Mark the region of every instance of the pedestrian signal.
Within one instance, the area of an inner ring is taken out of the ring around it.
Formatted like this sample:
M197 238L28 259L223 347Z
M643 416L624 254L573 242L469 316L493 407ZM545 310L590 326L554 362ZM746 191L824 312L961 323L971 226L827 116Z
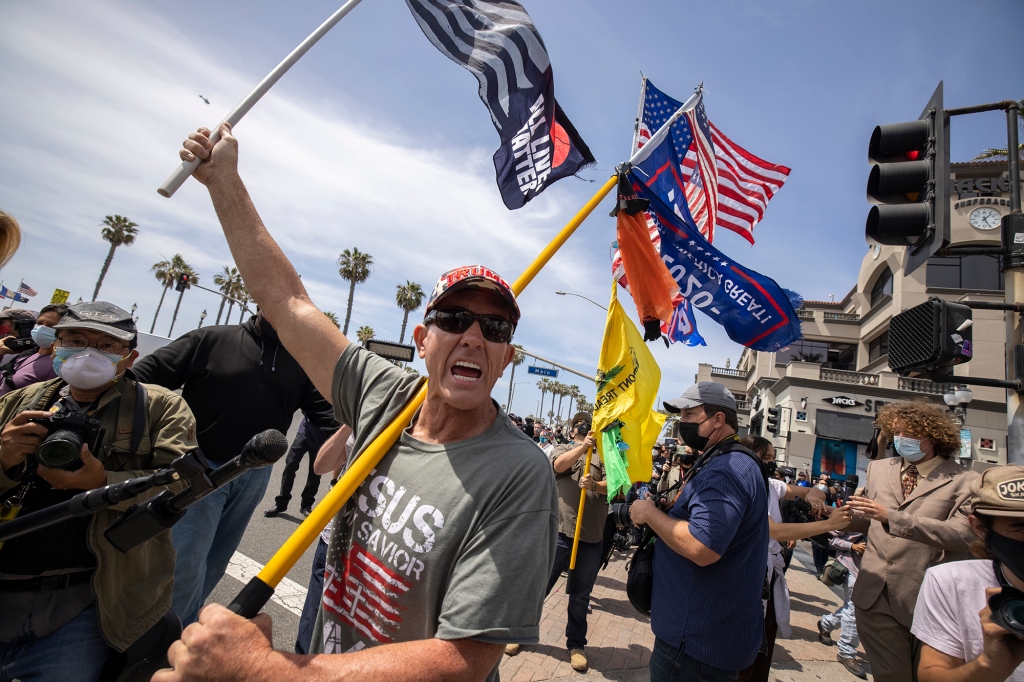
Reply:
M906 310L892 318L889 328L888 359L890 368L902 376L912 374L925 374L939 378L950 374L954 365L970 361L973 355L972 313L969 307L933 297L924 303Z

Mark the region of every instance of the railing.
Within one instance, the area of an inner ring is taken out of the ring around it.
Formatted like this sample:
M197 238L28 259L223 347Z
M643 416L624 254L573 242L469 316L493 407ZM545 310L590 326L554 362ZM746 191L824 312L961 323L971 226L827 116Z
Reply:
M956 386L955 384L941 383L931 381L926 379L922 379L903 377L899 377L898 382L898 387L900 390L939 395L954 391Z
M804 320L814 320L814 311L801 308L796 311L797 317Z
M879 375L860 372L831 369L822 367L820 371L819 379L823 381L870 386L878 386L879 382Z
M721 376L745 378L747 373L738 369L726 368L712 367L711 372L711 376Z
M823 311L823 321L850 322L858 322L860 319L860 314L848 313Z
M737 410L749 410L751 406L751 402L747 400L736 400Z

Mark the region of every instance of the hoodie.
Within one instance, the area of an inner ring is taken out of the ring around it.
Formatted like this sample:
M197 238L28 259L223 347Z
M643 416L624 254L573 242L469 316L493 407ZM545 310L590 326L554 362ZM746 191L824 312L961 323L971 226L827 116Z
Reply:
M182 396L196 417L198 445L209 460L222 463L236 456L253 436L267 429L275 429L286 434L296 411L300 409L314 425L330 433L338 429L331 406L317 391L298 363L279 342L275 330L262 319L258 332L255 315L242 325L211 326L194 330L138 361L132 369L140 381L161 386L171 390L182 389Z

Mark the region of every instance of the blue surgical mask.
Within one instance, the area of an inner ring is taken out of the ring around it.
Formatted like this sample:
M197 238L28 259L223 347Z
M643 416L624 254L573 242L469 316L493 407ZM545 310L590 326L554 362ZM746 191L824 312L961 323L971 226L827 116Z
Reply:
M927 454L922 451L920 446L921 440L898 435L894 437L894 447L899 455L909 462L915 463L921 460Z
M48 348L55 342L56 338L54 328L43 325L36 325L31 331L31 338L36 345L42 348Z
M548 442L548 438L546 437L540 437L539 440L542 443L546 443Z

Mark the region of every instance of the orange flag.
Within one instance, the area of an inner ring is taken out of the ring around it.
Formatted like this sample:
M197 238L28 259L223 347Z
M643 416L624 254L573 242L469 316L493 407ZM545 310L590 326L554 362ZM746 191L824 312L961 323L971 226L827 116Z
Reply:
M645 340L652 340L660 335L660 322L668 323L675 309L673 300L679 293L679 288L651 241L644 211L629 216L626 210L619 210L617 214L617 240L630 290L646 332L655 320L659 321L657 335L645 334Z

